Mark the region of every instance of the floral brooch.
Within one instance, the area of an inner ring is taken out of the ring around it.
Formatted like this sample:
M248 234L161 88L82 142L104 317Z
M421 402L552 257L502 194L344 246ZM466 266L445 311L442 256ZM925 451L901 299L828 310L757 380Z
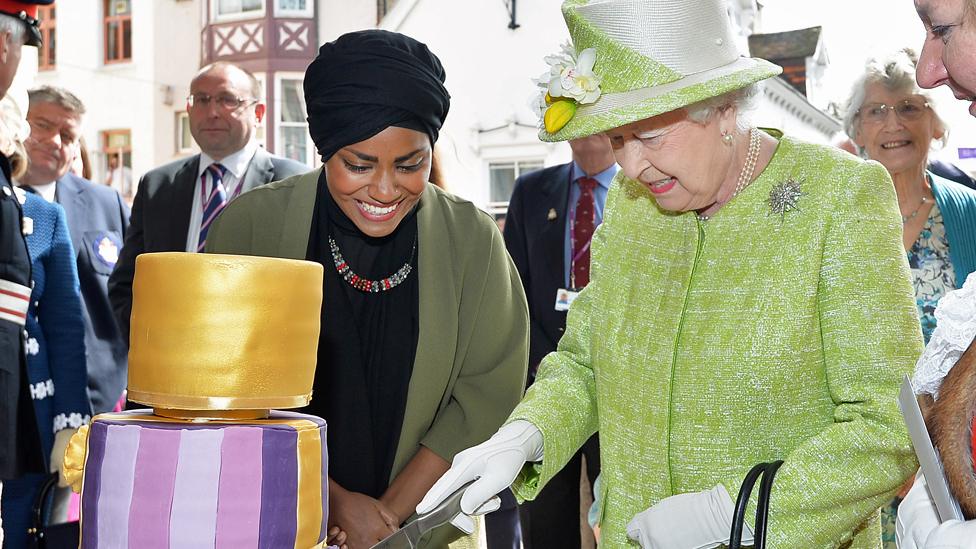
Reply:
M575 115L578 105L594 103L601 95L600 84L601 79L592 71L596 58L596 49L588 48L577 54L571 44L565 42L558 53L544 58L551 68L535 82L542 90L536 105L541 117L543 126L548 133L553 134L563 128Z

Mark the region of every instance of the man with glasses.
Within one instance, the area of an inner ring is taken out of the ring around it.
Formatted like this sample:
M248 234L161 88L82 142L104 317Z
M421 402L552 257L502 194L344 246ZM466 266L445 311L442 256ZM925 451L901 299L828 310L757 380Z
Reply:
M134 201L130 228L115 269L109 281L109 295L123 335L128 338L132 288L136 257L141 253L171 251L202 252L211 223L227 203L252 188L308 171L308 166L269 154L254 141L255 130L265 116L266 106L262 101L261 86L251 73L231 63L218 62L202 68L191 81L187 105L191 133L202 153L151 170L141 178Z
M108 298L108 278L116 262L129 223L129 209L117 191L72 174L70 168L80 149L81 127L85 106L79 98L65 88L42 86L29 91L29 106L27 117L31 132L25 143L29 164L28 170L18 181L27 190L36 193L48 201L60 204L64 210L74 250L84 308L86 362L90 403L95 414L111 411L122 395L127 377L127 349L116 324ZM67 426L76 430L81 425L74 421ZM67 442L67 433L58 439L58 444Z

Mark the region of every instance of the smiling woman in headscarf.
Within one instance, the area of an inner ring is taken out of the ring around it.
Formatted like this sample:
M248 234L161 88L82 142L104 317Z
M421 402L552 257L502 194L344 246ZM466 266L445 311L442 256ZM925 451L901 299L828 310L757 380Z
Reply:
M498 428L521 396L527 360L528 315L521 283L492 219L470 203L446 193L429 183L433 147L450 105L441 64L425 45L398 33L373 30L347 34L323 46L304 76L309 130L324 163L321 169L255 189L229 205L210 229L206 251L314 260L326 266L319 357L312 402L304 411L328 420L330 523L346 532L349 548L370 547L407 520L425 492L445 470L457 452L487 437ZM441 547L462 534L450 524L436 531L424 546Z

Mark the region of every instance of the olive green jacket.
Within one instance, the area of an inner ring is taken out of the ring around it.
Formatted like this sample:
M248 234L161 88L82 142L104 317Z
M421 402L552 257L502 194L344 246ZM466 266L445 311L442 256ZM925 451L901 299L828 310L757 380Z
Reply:
M626 526L633 516L672 494L697 492L723 483L734 499L746 473L755 463L785 459L773 486L768 548L881 548L878 512L917 465L895 400L901 379L911 371L923 347L893 185L883 167L832 149L783 138L764 173L706 222L692 213L678 214L661 211L645 187L619 174L611 189L603 222L593 242L591 282L573 304L557 351L544 358L537 379L510 418L532 421L544 434L544 461L524 470L514 487L518 496L529 498L562 467L585 440L599 428L604 497L601 548L637 546L627 539ZM784 212L782 199L790 187L800 188L794 209Z
M423 445L450 463L457 452L484 441L496 431L521 397L525 382L528 348L528 311L521 282L493 219L473 205L428 184L418 204L419 339L392 476L396 476ZM306 255L320 169L306 174L289 178L247 192L227 206L209 230L206 252L305 259ZM443 546L444 527L428 547ZM314 398L328 398L328 392L316 394Z

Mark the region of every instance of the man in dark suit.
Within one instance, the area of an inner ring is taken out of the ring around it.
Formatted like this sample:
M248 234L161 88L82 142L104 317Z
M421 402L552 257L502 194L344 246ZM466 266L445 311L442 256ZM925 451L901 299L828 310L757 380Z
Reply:
M28 386L25 349L25 326L31 288L31 265L24 234L25 227L20 203L13 190L10 179L11 173L9 157L14 151L12 135L5 135L0 146L0 491L4 479L16 478L27 473L44 472L44 463L36 418ZM40 46L41 38L37 18L37 4L50 4L52 0L0 0L0 97L6 96L20 63L22 45ZM3 532L0 528L0 545L3 539Z
M120 398L125 387L127 371L127 350L113 315L107 292L108 278L116 262L128 225L129 211L118 192L106 186L98 185L70 173L70 167L80 148L80 128L85 106L73 93L61 88L44 86L29 91L30 103L27 118L32 132L24 144L30 161L28 170L19 182L51 202L58 202L65 211L73 247L77 255L77 266L84 309L86 356L89 396L95 414L111 411Z
M261 99L261 87L253 75L233 64L218 62L202 68L191 82L187 106L191 133L202 152L189 158L168 164L150 171L141 178L134 201L131 223L118 263L109 281L109 295L123 334L128 338L135 260L138 255L149 252L177 251L202 252L210 224L223 207L241 193L264 184L308 171L309 167L294 161L271 155L253 141L255 129L265 115L265 106Z
M607 192L617 169L609 142L605 136L597 135L568 142L573 152L573 162L529 173L517 179L503 228L506 245L517 267L527 295L530 317L529 384L533 381L540 362L545 355L555 350L566 324L566 312L573 297L589 280L589 246L592 233L602 220ZM592 485L599 470L598 442L595 434L564 468L546 486L534 501L527 502L520 507L523 546L527 549L580 547L580 485L582 456L586 456L586 472Z

